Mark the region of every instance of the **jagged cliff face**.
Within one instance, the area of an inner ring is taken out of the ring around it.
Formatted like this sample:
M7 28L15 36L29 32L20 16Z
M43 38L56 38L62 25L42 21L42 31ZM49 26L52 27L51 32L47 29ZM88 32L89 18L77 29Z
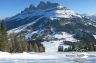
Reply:
M20 13L12 17L7 20L7 25L10 33L11 32L13 31L17 33L18 32L26 31L23 33L28 37L30 37L35 33L39 34L41 36L53 35L64 32L68 33L74 36L76 33L77 35L80 34L80 38L83 34L84 33L88 33L89 35L88 35L90 38L90 35L94 34L96 34L96 22L94 22L91 20L85 17L80 15L81 14L76 13L73 11L65 7L64 6L57 3L46 2L46 3L42 1L36 6L32 5L31 5L23 11ZM94 38L92 36L91 36L92 38L93 40Z

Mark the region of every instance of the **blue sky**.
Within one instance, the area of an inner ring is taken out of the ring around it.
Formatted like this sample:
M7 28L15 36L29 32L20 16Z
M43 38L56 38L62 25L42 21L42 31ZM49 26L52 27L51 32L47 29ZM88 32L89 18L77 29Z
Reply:
M62 4L68 8L74 11L82 14L83 13L90 14L88 15L96 14L96 0L0 0L0 17L9 17L13 16L18 13L19 13L31 4L37 5L40 1L48 1L57 2Z

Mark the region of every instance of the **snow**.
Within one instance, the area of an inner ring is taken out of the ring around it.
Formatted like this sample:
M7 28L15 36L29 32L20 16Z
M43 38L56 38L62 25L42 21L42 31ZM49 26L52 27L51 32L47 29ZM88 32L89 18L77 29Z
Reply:
M70 18L74 16L76 17L80 17L81 19L81 16L72 11L68 9L64 9L64 8L65 7L61 6L56 7L59 9L54 9L49 12L46 12L45 15L47 17L52 17L50 18L55 17L56 17L59 18L57 17L62 18Z
M58 46L61 46L62 44L63 48L68 48L69 46L70 45L66 45L65 46L64 41L69 41L74 42L78 41L74 38L73 37L72 35L65 32L60 33L62 34L56 34L52 36L50 34L49 37L53 37L58 39L59 40L55 40L45 41L41 43L44 45L46 53L47 52L57 52L58 50Z
M9 20L14 20L16 19L20 20L18 19L23 19L28 17L29 18L36 16L39 16L44 15L46 17L51 17L49 16L53 17L66 18L71 18L73 16L82 18L81 17L81 16L70 10L66 8L62 5L59 5L59 6L51 8L49 8L45 10L37 9L33 10L31 9L24 11L20 13L15 16L14 16ZM50 10L52 11L49 12L45 12L49 10Z
M72 54L72 52L66 52L60 53L56 52L58 51L58 46L61 45L65 48L68 48L69 46L70 45L66 45L62 42L65 41L69 41L74 42L78 41L74 38L72 37L74 36L65 32L60 33L62 34L56 34L51 37L59 38L57 39L59 40L55 40L45 41L41 43L44 45L45 49L45 53L37 53L33 52L27 53L28 52L18 53L12 53L4 52L0 52L0 59L7 59L5 58L12 59L38 59L36 60L45 59L55 59L62 58L62 59L66 58L66 54ZM17 33L21 31L26 29L28 27L32 25L37 22L44 17L48 17L52 19L52 20L57 19L59 18L57 17L62 18L71 18L72 16L81 17L81 16L72 11L68 9L62 9L65 7L61 6L56 7L59 9L57 9L53 8L45 10L45 11L41 10L28 11L17 15L17 16L14 17L14 19L23 19L27 17L31 17L39 15L45 15L39 18L34 21L31 22L31 23L23 25L17 28L13 29L7 32L9 33L13 33L13 32ZM31 37L34 33L38 33L38 31L32 31L34 32L30 32L25 36L27 37ZM96 52L92 53L89 54L96 54ZM48 12L46 12L48 10L52 10ZM95 37L96 39L96 35L92 35ZM67 24L71 22L66 22L68 23L64 23ZM90 25L92 24L90 23L89 23Z
M63 52L49 53L38 53L32 52L26 53L28 52L20 53L14 53L0 52L0 63L96 63L96 52L73 52L75 53L71 52ZM83 53L85 56L82 56Z
M93 35L95 39L96 39L96 35Z
M63 52L49 53L38 53L32 52L26 53L28 52L20 53L14 53L0 52L0 63L95 63L96 61L96 52L73 52L75 53L71 52ZM81 56L83 54L86 56Z
M7 34L14 33L12 32L17 33L27 29L27 27L28 27L34 24L40 20L41 19L45 17L48 17L52 19L52 20L58 18L58 17L63 18L70 18L74 16L77 17L81 17L81 16L72 11L68 9L66 9L62 6L58 6L57 8L53 8L45 10L41 10L37 11L38 10L34 11L33 10L31 11L27 11L23 13L17 15L19 16L15 17L15 20L17 18L24 19L26 17L31 17L37 15L44 15L34 21L32 21L32 22L21 26L17 28L13 29L7 32L9 33ZM49 41L49 42L46 41L42 43L45 47L46 52L57 52L58 50L58 46L61 45L62 45L63 41L69 41L74 42L78 41L74 38L73 37L72 35L65 32L62 32L62 34L56 34L52 37L58 38L58 40ZM34 33L38 33L38 31L34 31L32 32L28 32L26 35L27 38L31 37ZM70 46L66 45L63 45L64 48L68 48ZM68 23L64 23L67 24L71 22L66 22ZM47 10L51 10L52 11L50 11ZM45 11L49 11L48 12L47 12ZM28 53L27 56L29 55Z
M96 56L95 54L96 54L96 52L88 52L86 53L86 52L74 52L74 55L73 52L63 52L63 53L60 53L60 52L55 52L55 53L54 52L49 53L49 52L46 53L46 52L44 53L29 52L28 54L27 52L23 52L23 53L8 53L8 52L2 52L0 51L0 59L18 59L19 61L21 58L22 60L30 59L31 60L31 59L34 59L34 60L56 60L56 59L61 59L61 58L63 59L66 58L67 60L68 58L70 59L70 58L72 58L73 56L72 55L76 56L76 57L74 57L76 59L76 58L80 58L80 57L77 57L76 55L78 55L79 54L80 55L80 54L86 54L87 56L86 58L88 58L88 56L93 56L92 54L94 54L94 56ZM67 57L66 55L71 55ZM85 58L84 56L83 58ZM82 58L82 57L81 57Z
M39 16L43 15L43 16L39 18L34 21L31 22L31 23L23 25L14 29L8 31L8 33L10 33L14 32L15 33L16 32L17 33L23 30L29 26L37 22L44 17L47 17L53 20L55 19L64 18L70 18L74 16L77 17L81 17L81 16L72 11L68 9L64 8L64 6L60 5L59 6L52 8L44 10L37 9L33 10L26 11L22 12L11 18L12 20L17 19L23 19L27 17L30 18L34 16Z
M24 30L29 26L32 25L37 22L45 16L43 16L39 18L34 21L31 22L31 23L23 25L14 29L8 31L8 35L9 34L14 32L15 33L17 33Z
M74 39L72 35L65 32L60 33L62 34L58 34L54 35L55 38L62 39L62 38L66 41L76 42L77 40L75 38Z
M45 16L43 16L30 23L25 25L26 26L21 29L22 30L23 30L27 28L28 26L32 25L37 22Z
M33 32L26 34L26 39L31 38L31 36L34 34L39 32L37 31L33 31Z
M47 57L46 53L42 54L44 53L26 53L28 52L20 53L11 53L13 54L6 52L0 52L0 59L56 59L57 57L58 56L54 55L49 54Z
M44 45L46 53L47 52L57 52L58 50L58 46L62 45L64 49L65 48L68 48L69 46L70 45L66 45L65 46L64 41L69 41L74 42L78 41L76 39L72 37L72 35L65 32L60 33L62 34L56 34L53 36L51 37L58 38L58 40L55 40L45 41L41 43ZM63 39L62 40L62 38L63 38Z
M50 41L46 42L48 41L42 42L42 43L45 48L45 52L56 52L54 53L58 52L58 46L61 45L65 48L68 48L70 46L66 45L62 45L63 41L64 40L59 40L55 41Z
M22 13L17 14L17 15L12 17L11 20L19 19L23 19L28 17L31 18L31 17L43 15L44 12L42 10L38 9L34 10L31 10L25 11Z
M56 7L59 9L64 8L64 6L60 4L60 5Z

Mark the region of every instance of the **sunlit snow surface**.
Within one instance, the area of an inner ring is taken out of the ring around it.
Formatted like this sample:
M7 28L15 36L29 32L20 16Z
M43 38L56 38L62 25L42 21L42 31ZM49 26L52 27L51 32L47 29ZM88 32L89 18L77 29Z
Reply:
M62 34L57 34L53 37L60 39L63 38L67 41L75 42L78 41L74 38L73 37L72 35L65 32L62 32Z
M93 35L95 39L96 39L96 35Z
M96 63L96 52L86 52L88 56L87 58L82 58L71 56L72 57L65 56L69 54L69 55L73 53L72 52L68 52L56 53L58 52L54 53L25 53L27 52L21 53L16 53L12 54L5 52L0 52L0 63ZM79 54L82 52L75 52L75 54Z
M41 43L43 44L45 48L45 52L47 52L50 53L48 52L55 53L58 51L58 47L61 43L62 45L63 40L59 40L55 41L47 41L49 42L46 41ZM63 45L64 48L68 48L70 46L66 45Z

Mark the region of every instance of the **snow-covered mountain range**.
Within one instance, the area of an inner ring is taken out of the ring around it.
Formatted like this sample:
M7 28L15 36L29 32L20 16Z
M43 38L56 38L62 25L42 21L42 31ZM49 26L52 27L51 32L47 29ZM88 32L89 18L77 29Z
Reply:
M85 16L94 21L96 21L96 14L92 15L84 14L80 14L83 16Z
M15 28L22 25L29 23L37 19L42 16L46 17L47 18L54 19L58 18L56 19L61 18L69 18L78 17L82 17L80 15L74 12L69 9L68 9L65 7L57 3L52 3L48 2L46 3L42 1L41 0L40 5L39 3L37 7L33 6L35 5L30 5L28 9L27 7L24 11L20 11L22 12L8 19L9 22L10 20L12 24L13 21L17 23L19 22L19 24L15 26L14 24L13 27L14 28ZM10 27L9 28L10 30Z
M91 20L88 18L84 16L79 15L81 14L76 13L73 11L62 5L57 3L45 2L41 1L37 6L35 6L31 4L29 7L30 8L25 8L25 10L18 14L10 18L6 19L7 24L8 28L8 32L9 34L14 32L15 33L19 33L19 32L24 34L27 39L32 39L30 40L34 39L31 37L35 34L38 34L40 38L41 36L42 38L42 39L46 41L46 40L50 41L51 45L53 40L53 46L55 42L55 44L56 46L58 42L54 41L58 40L56 41L60 40L59 44L62 44L63 41L67 41L76 42L77 40L81 40L81 38L85 38L92 41L95 41L95 37L94 37L96 34L96 21ZM46 43L45 46L47 46Z

